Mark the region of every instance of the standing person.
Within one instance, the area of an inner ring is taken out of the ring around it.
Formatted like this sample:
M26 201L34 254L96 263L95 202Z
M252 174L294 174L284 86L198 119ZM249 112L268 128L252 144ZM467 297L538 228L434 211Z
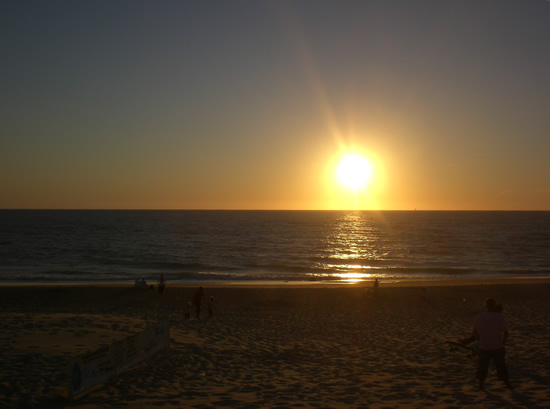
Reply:
M215 300L213 296L211 296L208 305L208 316L209 318L213 317L214 307L214 300Z
M160 276L158 283L158 285L159 293L162 294L164 290L165 284L166 286L166 281L164 277L163 273L161 273Z
M190 313L192 305L191 301L187 302L186 307L184 314L184 318L188 320L190 319Z
M421 298L425 301L429 301L428 293L428 289L425 287L421 287L422 294Z
M193 303L195 306L195 319L199 319L201 310L201 306L204 295L203 287L200 287L195 293L193 299Z
M497 372L498 378L503 381L509 389L512 389L509 379L507 368L505 362L505 349L504 345L508 338L508 328L503 315L496 310L497 304L494 298L487 298L485 304L487 311L478 315L473 326L473 335L479 340L480 356L478 365L477 376L479 384L479 388L482 389L488 373L488 370L491 359L494 361Z

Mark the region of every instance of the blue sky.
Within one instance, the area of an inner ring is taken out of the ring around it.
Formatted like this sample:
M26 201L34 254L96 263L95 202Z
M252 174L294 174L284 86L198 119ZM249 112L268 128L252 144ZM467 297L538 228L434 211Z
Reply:
M547 111L550 104L550 1L426 1L215 1L207 2L159 1L56 1L52 2L8 1L0 5L2 61L0 143L0 208L145 208L320 209L350 208L379 209L550 209L550 116ZM348 192L333 178L336 163L344 152L359 152L375 164L372 183L362 192Z

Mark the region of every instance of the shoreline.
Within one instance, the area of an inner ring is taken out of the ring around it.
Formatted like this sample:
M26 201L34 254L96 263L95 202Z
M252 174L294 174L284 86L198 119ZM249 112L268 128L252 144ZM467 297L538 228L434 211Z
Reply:
M279 287L283 288L302 287L334 287L367 288L372 287L374 279L349 282L344 281L322 280L295 281L291 280L237 280L233 281L199 280L188 282L176 281L167 283L167 287L180 288L192 288L200 286L214 288L270 288ZM509 277L463 278L441 279L379 279L379 287L441 287L471 285L494 285L550 283L550 277L527 277L515 276ZM71 282L30 282L14 281L12 282L0 282L0 288L5 287L53 287L57 286L64 287L133 287L134 283L129 281L119 281L107 282L93 281ZM156 282L152 284L156 290Z

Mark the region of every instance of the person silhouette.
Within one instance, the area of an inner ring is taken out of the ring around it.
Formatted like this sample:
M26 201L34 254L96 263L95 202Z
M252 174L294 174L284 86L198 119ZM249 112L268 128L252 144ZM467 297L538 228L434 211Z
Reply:
M199 287L199 288L195 293L193 299L193 303L195 306L195 319L199 319L200 317L201 308L202 300L203 300L205 296L204 295L203 287Z
M208 307L208 316L209 318L213 317L214 309L214 302L215 300L213 296L211 296L209 300Z
M508 338L508 328L503 315L497 311L497 304L494 298L487 298L485 304L487 311L480 314L476 317L473 327L473 334L479 341L479 346L480 354L477 372L478 385L481 390L487 377L490 361L494 360L498 378L503 381L508 388L512 390L505 361L505 344Z
M162 294L164 290L166 283L166 281L162 272L158 281L158 289L160 294Z

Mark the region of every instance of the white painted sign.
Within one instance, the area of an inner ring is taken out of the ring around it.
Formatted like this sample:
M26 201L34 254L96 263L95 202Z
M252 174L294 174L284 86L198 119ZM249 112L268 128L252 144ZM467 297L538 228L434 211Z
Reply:
M167 321L156 325L148 327L142 332L129 336L110 345L98 349L98 350L77 356L72 362L69 368L69 380L68 395L72 398L83 393L94 385L104 382L108 379L143 360L148 358L161 349L169 346L169 325Z

